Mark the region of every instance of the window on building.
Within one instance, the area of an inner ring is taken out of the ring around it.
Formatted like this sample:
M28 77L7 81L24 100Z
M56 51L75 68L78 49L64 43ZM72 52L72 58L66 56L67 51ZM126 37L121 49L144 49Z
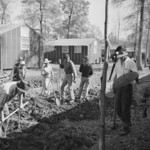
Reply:
M94 54L98 53L97 52L97 41L94 41Z
M29 46L30 48L29 44L30 46L29 38L27 37L21 37L21 50L29 50Z
M69 46L62 46L62 53L69 53Z
M21 50L29 50L30 49L30 45L29 32L29 28L25 26L22 26L21 29L21 40L20 38L21 42Z
M74 53L81 53L81 46L75 46L74 49Z

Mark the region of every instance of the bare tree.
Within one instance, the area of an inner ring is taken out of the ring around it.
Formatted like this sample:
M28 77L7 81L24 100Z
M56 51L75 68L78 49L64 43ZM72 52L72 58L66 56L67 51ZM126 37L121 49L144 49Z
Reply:
M7 23L7 21L10 21L10 17L8 13L7 12L8 6L10 2L10 0L0 0L0 5L1 19L1 23L2 25Z
M62 10L62 26L60 26L59 30L61 30L63 34L64 36L65 34L65 38L68 38L77 37L77 35L81 35L82 32L82 34L88 31L87 30L86 26L88 22L88 16L89 6L88 8L89 3L88 1L82 0L61 0L60 2Z
M134 47L134 57L136 57L136 49L137 43L138 29L138 22L139 14L139 10L137 13L136 19L135 30L135 34Z
M34 28L38 28L38 30L40 33L39 40L39 44L38 49L39 49L38 53L39 55L39 59L38 66L41 67L42 61L44 57L43 46L43 27L45 27L45 26L48 22L50 26L51 24L51 20L53 20L53 17L56 17L59 11L58 10L57 3L55 1L51 0L22 0L22 2L24 5L25 9L24 13L24 17L25 23L30 25ZM45 20L46 17L46 22Z

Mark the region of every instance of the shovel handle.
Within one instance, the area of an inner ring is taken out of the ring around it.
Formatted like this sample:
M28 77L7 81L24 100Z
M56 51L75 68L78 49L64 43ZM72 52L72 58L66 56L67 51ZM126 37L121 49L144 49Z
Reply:
M116 98L114 96L114 107L113 120L113 127L117 126L116 125Z

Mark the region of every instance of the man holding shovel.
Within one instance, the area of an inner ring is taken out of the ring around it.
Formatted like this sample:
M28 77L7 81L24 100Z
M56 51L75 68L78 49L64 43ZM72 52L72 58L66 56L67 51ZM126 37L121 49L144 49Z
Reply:
M114 81L113 87L115 95L116 106L116 110L119 117L121 119L123 128L120 134L122 136L126 135L130 132L131 120L131 115L130 111L132 100L132 83L137 77L137 69L136 65L134 61L128 57L127 58L127 53L123 52L123 50L122 46L118 46L116 50L117 60L114 69L115 76Z
M48 64L52 61L49 61L46 57L43 63L43 67L41 71L41 73L43 77L43 81L42 94L44 91L44 95L48 96L50 93L51 82L54 77L53 70L50 64Z
M74 64L70 59L70 58L69 54L65 54L64 59L63 57L63 61L62 65L60 60L59 59L60 68L63 68L65 72L65 76L63 82L61 86L61 92L62 100L65 100L64 89L67 84L68 84L69 95L70 103L73 103L75 99L73 88L73 82L75 82L77 76L76 69Z

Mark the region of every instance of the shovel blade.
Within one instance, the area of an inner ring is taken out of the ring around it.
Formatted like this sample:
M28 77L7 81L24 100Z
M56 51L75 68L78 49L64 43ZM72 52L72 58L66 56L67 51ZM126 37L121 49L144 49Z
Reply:
M61 105L60 101L57 97L56 99L56 105L59 106Z

